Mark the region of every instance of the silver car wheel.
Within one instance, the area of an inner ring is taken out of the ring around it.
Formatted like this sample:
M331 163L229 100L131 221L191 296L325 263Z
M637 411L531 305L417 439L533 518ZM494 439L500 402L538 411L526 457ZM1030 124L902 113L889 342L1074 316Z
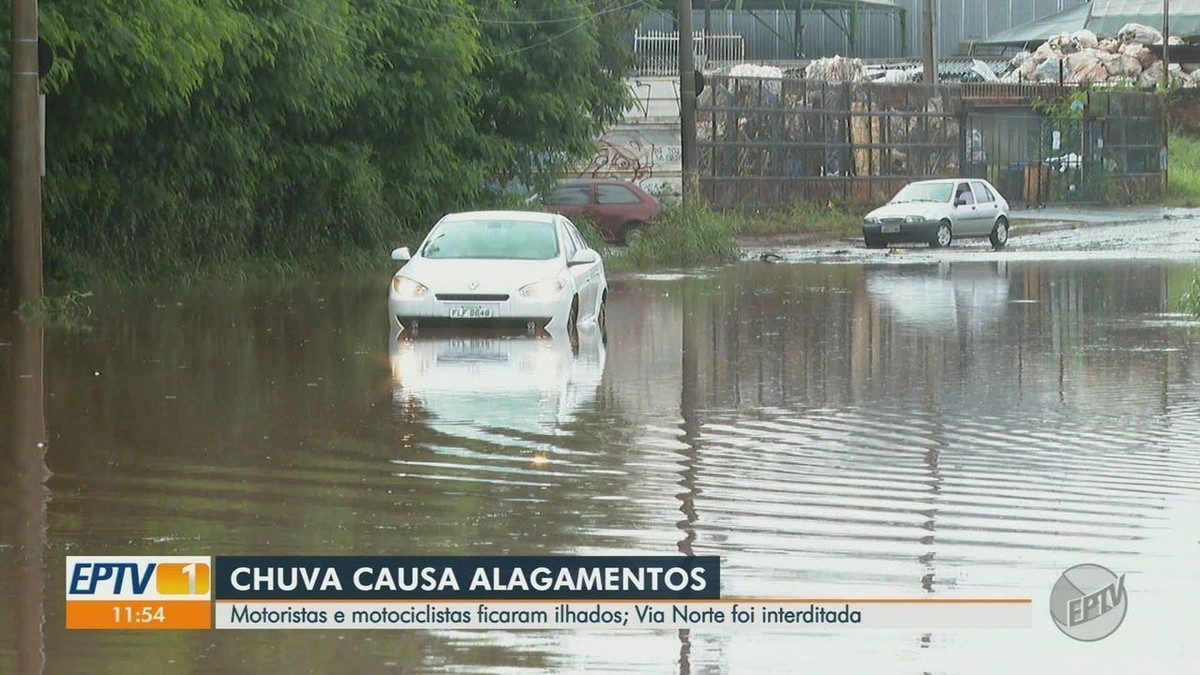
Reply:
M999 250L1005 246L1009 237L1009 226L1006 218L1002 217L997 221L989 238L994 249Z
M936 241L938 247L946 247L951 243L952 237L951 227L945 223L940 223L935 235Z

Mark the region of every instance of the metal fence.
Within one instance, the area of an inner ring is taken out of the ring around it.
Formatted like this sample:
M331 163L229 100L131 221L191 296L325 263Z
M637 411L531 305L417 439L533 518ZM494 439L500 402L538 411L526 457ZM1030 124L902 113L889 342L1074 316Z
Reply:
M1125 202L1160 194L1162 183L1161 153L1164 147L1161 99L1151 93L1090 91L1078 99L1078 108L1042 113L1027 105L976 107L967 114L967 160L963 175L988 178L1010 202L1032 205L1061 202Z
M679 32L653 31L643 33L639 32L634 33L633 48L637 59L636 76L667 76L679 74L678 61L680 36ZM693 34L693 49L696 69L705 70L722 65L745 62L745 44L742 35L726 34L712 34L701 31Z
M866 202L885 199L914 177L954 176L960 171L961 137L961 88L947 85L851 83L799 80L714 77L701 97L698 116L698 143L700 150L702 187L709 204L716 208L781 206L796 200L821 201L832 199Z
M1067 90L1041 86L985 95L961 85L855 83L778 79L713 77L698 102L698 134L703 194L713 208L771 208L797 201L843 200L879 204L912 179L967 176L989 178L1011 203L1125 201L1157 195L1161 190L1163 132L1161 100L1150 92L1088 92L1074 108L1058 106L1049 113L1034 109L1031 100L1060 100Z

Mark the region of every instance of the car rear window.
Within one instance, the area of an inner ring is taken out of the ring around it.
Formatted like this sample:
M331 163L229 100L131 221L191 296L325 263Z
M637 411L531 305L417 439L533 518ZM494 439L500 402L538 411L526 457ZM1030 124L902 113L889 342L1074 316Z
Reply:
M559 246L555 227L552 223L501 219L489 220L466 220L445 222L439 225L422 248L421 255L427 259L498 259L545 260L558 256Z
M546 204L561 205L582 205L588 203L588 189L586 185L579 185L575 186L562 186L556 189L546 200Z
M620 185L610 185L602 184L597 186L597 202L600 204L636 204L642 201L632 190Z

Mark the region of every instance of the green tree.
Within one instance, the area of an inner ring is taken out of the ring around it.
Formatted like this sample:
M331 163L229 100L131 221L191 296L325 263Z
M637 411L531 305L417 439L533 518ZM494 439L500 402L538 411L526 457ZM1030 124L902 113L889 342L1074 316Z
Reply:
M277 259L336 257L340 251L382 248L406 231L422 231L442 212L484 205L486 181L505 176L536 182L590 152L594 138L621 113L629 97L621 78L630 57L620 38L636 18L629 0L545 0L474 5L461 0L42 0L41 33L57 49L54 69L42 85L47 97L47 175L44 185L44 228L48 273L76 277L100 270L163 275L260 256ZM8 255L0 266L7 279ZM0 79L7 97L7 74Z

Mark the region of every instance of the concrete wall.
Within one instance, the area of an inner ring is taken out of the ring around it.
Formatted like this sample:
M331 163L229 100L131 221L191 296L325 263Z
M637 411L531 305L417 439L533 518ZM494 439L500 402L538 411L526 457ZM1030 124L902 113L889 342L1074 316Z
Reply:
M681 185L681 153L678 79L669 77L643 77L626 80L638 103L626 111L624 121L610 128L598 142L599 152L579 171L578 176L616 177L636 182L653 194L660 194L669 199L679 194Z

